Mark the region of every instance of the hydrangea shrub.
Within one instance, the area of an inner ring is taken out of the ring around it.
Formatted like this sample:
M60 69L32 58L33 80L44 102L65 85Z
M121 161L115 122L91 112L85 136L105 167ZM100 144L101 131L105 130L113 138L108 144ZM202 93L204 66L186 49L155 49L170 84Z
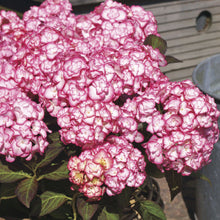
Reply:
M1 196L1 200L17 198L25 206L24 214L31 207L31 216L56 215L56 210L65 213L61 208L71 209L69 219L76 219L76 215L98 218L109 215L114 219L118 219L123 214L110 213L102 206L106 206L105 200L111 200L125 194L130 196L119 203L127 205L136 189L143 186L149 172L149 164L154 164L163 174L172 170L178 175L189 175L209 163L213 145L217 142L219 135L217 120L220 114L213 99L203 93L188 80L180 82L172 82L161 72L160 67L167 65L168 60L164 53L166 49L157 29L157 23L152 13L139 6L127 6L111 0L107 0L87 15L75 15L68 0L46 0L39 7L34 6L20 18L13 12L1 11L0 16L0 132L0 155L1 153L0 181L5 188L7 183L13 184L14 189L12 194ZM142 211L150 204L140 199L137 208L144 219L148 215L153 215L160 219L166 219L159 206L153 204L152 212ZM67 187L52 190L49 186L64 181ZM162 43L162 47L154 43L158 40ZM82 206L86 206L88 211L82 212ZM21 169L16 163L26 167ZM11 169L9 165L14 165L15 170ZM40 197L40 205L36 198ZM38 211L32 207L40 207ZM93 203L102 205L97 207Z

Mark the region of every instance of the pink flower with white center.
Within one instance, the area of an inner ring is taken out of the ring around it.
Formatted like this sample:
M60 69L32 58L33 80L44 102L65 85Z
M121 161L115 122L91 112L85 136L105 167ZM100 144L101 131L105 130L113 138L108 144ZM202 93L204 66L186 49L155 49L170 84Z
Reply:
M83 89L81 89L77 86L75 81L71 80L69 80L65 85L65 86L62 91L63 91L65 95L66 93L69 102L71 106L75 106L80 103L80 102L88 100L87 99L87 89L81 90Z
M75 30L81 34L83 38L88 38L90 35L91 30L95 28L94 24L90 21L87 15L80 15L76 17L76 27L77 29Z
M59 35L54 29L50 27L47 27L42 30L40 36L41 34L41 43L49 43L57 41L59 37Z
M81 143L86 143L87 141L89 142L93 142L94 138L94 130L88 125L80 125L79 124L78 129L76 132L77 137L79 145Z
M124 22L122 21L126 20L127 15L126 11L120 8L116 8L112 7L108 8L106 6L102 12L101 16L106 20L108 20L112 22Z
M81 191L86 196L89 198L93 199L94 200L99 200L100 198L104 193L102 188L98 186L88 186L88 184L85 184Z
M72 125L70 116L71 112L70 114L70 109L66 108L62 108L64 109L61 109L57 115L58 116L57 121L58 125L61 127L71 127Z
M164 110L172 111L177 112L180 108L180 104L182 104L181 100L180 99L176 99L176 97L173 97L173 99L170 99L165 103Z
M85 172L88 178L91 180L95 177L99 177L98 178L103 174L103 169L101 165L93 162L89 160L90 161L87 161L85 169Z
M94 124L95 117L96 115L95 108L93 106L85 105L87 106L82 106L82 108L80 110L83 116L83 121L88 124Z
M192 104L191 104L194 109L194 111L196 114L200 114L208 112L209 110L208 106L206 104L205 98L201 96L199 97L197 97L192 100Z
M158 139L155 135L153 136L152 136L150 140L146 143L145 142L142 146L146 149L146 154L148 155L148 159L152 162L156 164L162 164L164 159L163 158L163 150L162 152L163 140L159 138Z
M139 61L140 62L133 60L132 60L129 65L129 70L131 71L134 76L140 76L144 74L145 68L144 70L144 65L143 63Z
M127 180L128 179L130 174L130 170L129 169L125 167L126 168L121 169L117 174L119 181L123 181L123 182Z
M92 84L89 88L89 92L88 94L91 99L96 100L103 100L104 102L108 102L112 100L113 100L114 96L114 91L113 87L109 84L104 76L100 76L102 77L97 78Z
M187 131L194 130L197 126L198 128L199 123L198 125L198 121L195 114L191 112L189 113L188 114L183 116L183 120L182 125L181 127L183 131Z
M57 56L59 52L59 48L58 48L57 44L53 43L48 43L47 45L43 47L43 51L45 51L45 53L48 59L52 60Z
M149 124L147 128L147 131L151 132L152 134L154 133L158 133L160 134L163 130L163 128L166 123L167 122L163 119L163 115L156 113L152 115L151 118L150 117L147 121Z
M71 79L71 78L80 76L82 70L86 68L87 67L86 63L84 59L80 57L76 57L66 61L64 64L64 77L66 80Z
M198 88L191 88L193 87L189 88L191 87L187 88L184 90L184 96L186 100L190 100L194 99L199 96L200 92Z
M191 154L191 147L192 147L190 143L186 144L188 143L186 142L181 145L177 146L177 149L174 150L179 154L177 155L181 158L186 158L190 156Z
M104 150L100 150L94 157L93 161L96 163L100 164L104 169L105 170L109 170L112 166L113 161L111 155Z
M122 131L122 132L127 130L132 131L138 130L137 129L137 123L133 118L129 117L120 117L118 122L119 126Z
M182 101L180 104L179 111L180 114L184 116L185 115L192 111L191 107L189 106L188 105L186 101Z
M138 110L138 117L140 121L144 122L146 119L144 121L144 118L148 118L147 117L152 115L156 110L155 105L155 100L151 99L144 99L139 101L137 97L137 100L139 105L137 106Z
M70 170L74 170L72 169L77 170L78 166L78 165L81 161L78 157L74 156L76 157L71 157L71 158L68 163L67 168Z
M169 119L165 118L165 126L167 131L169 131L178 130L180 125L182 125L182 118L179 116L175 114L173 114L169 117L167 118Z
M70 174L70 181L74 184L79 185L84 183L84 173L77 170L72 170Z

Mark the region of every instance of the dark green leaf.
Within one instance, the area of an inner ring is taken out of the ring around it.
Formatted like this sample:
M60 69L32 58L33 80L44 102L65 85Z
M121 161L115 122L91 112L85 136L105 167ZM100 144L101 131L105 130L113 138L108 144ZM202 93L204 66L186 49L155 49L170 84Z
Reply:
M60 193L50 192L52 191L47 191L40 195L42 204L41 209L40 216L43 216L50 213L58 208L62 205L68 200L71 199L65 195Z
M55 219L53 220L58 219L62 220L66 219L67 220L67 219L71 220L72 218L72 220L75 218L73 218L71 205L67 203L64 204L60 207L49 214L51 218L49 219Z
M173 57L173 56L168 55L166 56L165 57L166 62L167 60L167 64L174 63L182 62L183 61L176 59L178 58Z
M52 132L52 133L48 135L48 137L53 143L57 143L60 142L60 135L58 131L56 132Z
M24 178L31 178L31 176L29 174L22 171L19 171L15 172L9 169L7 165L3 165L0 161L0 182L3 183L9 183L14 182L18 180L20 180Z
M41 200L39 196L35 196L31 202L29 212L29 218L30 216L32 220L32 218L35 219L34 217L38 217L40 213L41 209Z
M181 174L180 174L173 170L169 170L171 171L165 171L165 176L169 187L171 198L171 202L180 191L181 193L182 187L182 178Z
M165 53L167 49L167 44L165 40L158 36L154 35L150 35L145 39L144 44L144 45L148 45L153 47L153 49L157 49L155 48L159 49L159 50L161 54L165 54Z
M0 186L0 199L3 197L10 197L15 195L15 190L17 186L17 183L13 182L14 183L1 183Z
M90 220L93 216L97 210L98 208L98 204L96 203L86 202L82 197L78 197L77 200L77 204L76 202L77 208L77 210L79 214L80 214L83 219L84 220Z
M140 215L141 215L143 219L162 220L166 220L166 217L163 211L160 206L152 201L148 200L143 201L139 202L140 204L139 208L138 206L138 211Z
M67 163L69 162L66 162L64 163L56 170L50 173L45 174L39 177L40 179L44 178L45 179L52 180L56 180L56 181L58 180L67 179L69 175L68 176L69 171L67 167Z
M121 219L119 218L119 214L115 213L111 213L106 210L106 207L104 207L102 211L98 217L98 220L117 220Z
M36 177L31 177L33 178L23 180L19 183L17 187L15 192L20 202L28 208L30 207L30 203L36 194L37 192L38 187L38 183L35 178Z
M146 167L146 171L147 171L149 176L156 178L162 178L166 175L160 171L155 164L148 162Z
M45 166L49 164L60 154L63 149L62 143L59 141L55 142L53 142L53 143L49 145L45 153L44 157L36 166L36 168L39 168Z

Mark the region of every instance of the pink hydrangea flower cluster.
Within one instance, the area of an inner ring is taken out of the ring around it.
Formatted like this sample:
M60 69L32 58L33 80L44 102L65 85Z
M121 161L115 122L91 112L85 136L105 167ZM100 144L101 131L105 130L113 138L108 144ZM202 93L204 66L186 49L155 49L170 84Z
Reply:
M34 102L24 93L17 89L3 87L1 84L0 88L0 154L5 155L7 162L13 162L17 156L26 158L26 160L31 160L34 153L39 152L40 154L44 153L45 148L47 147L48 143L46 138L49 131L46 125L43 121L44 115L44 111L40 104ZM0 81L4 85L4 80Z
M19 19L15 13L2 12L1 16L2 38L2 58L6 59L12 70L10 76L7 70L8 77L12 78L19 87L26 91L30 91L34 94L39 96L41 102L52 116L57 117L60 128L61 139L66 143L73 143L79 145L95 142L100 143L110 133L119 130L115 122L118 118L119 108L113 103L123 94L131 95L140 92L144 88L157 81L164 81L168 79L160 72L159 65L167 65L164 56L150 46L143 45L144 39L150 34L158 35L156 21L152 13L138 6L129 7L109 0L102 4L89 14L75 16L71 11L71 4L66 0L47 0L38 7L34 6L28 11L24 13L23 20ZM87 107L84 103L89 103ZM91 108L88 106L96 106Z
M214 99L204 94L188 80L180 82L175 82L155 83L152 87L147 89L143 94L139 96L127 101L123 107L125 113L138 120L147 123L147 131L153 135L148 142L142 144L146 151L149 161L156 164L163 171L164 169L168 170L172 169L183 175L188 175L210 162L209 158L213 148L213 144L216 143L219 137L219 133L217 121L220 113L217 109Z
M77 189L90 199L100 199L102 195L106 192L110 196L118 194L124 189L126 185L130 187L137 187L141 185L146 178L145 169L146 164L143 156L140 151L132 146L125 138L121 137L113 136L109 136L105 142L101 145L96 146L96 148L87 149L82 152L79 157L75 156L70 158L68 165L68 169L70 170L70 181L74 184L73 189Z

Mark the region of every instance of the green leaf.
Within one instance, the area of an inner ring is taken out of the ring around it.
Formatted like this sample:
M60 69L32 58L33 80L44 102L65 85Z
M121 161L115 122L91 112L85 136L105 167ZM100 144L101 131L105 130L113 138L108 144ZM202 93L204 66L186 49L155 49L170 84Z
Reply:
M17 187L15 192L20 202L28 208L30 208L30 203L36 194L37 192L38 187L38 183L35 178L36 177L31 177L33 178L23 180L19 183Z
M53 143L49 145L46 151L43 159L36 165L36 169L47 165L51 163L61 152L63 150L63 146L61 142L59 141L55 142L53 142Z
M67 220L67 219L71 220L72 218L72 220L75 218L73 218L71 205L67 203L64 204L60 207L49 214L51 218L49 219L54 219L54 220L56 219L65 220L63 219Z
M84 220L90 220L93 216L97 210L98 208L98 204L96 203L86 202L82 197L78 197L77 199L77 203L76 204L78 213L80 214L83 219Z
M58 181L57 180L67 179L70 176L68 175L69 171L67 167L68 162L66 162L62 164L59 168L54 171L50 173L45 174L39 177L39 179L43 179L43 178L45 179Z
M174 63L182 62L183 61L179 60L176 58L172 56L168 55L167 56L166 54L165 59L167 62L167 64Z
M148 45L153 47L153 49L157 49L155 48L159 49L159 50L161 54L165 54L165 53L167 49L167 44L165 40L158 36L154 35L150 35L145 39L144 44L144 45Z
M169 187L171 198L171 202L180 191L181 193L182 187L182 178L181 174L180 174L173 170L169 170L171 171L165 171L165 176Z
M48 137L53 143L57 143L60 142L61 143L60 139L60 135L58 131L56 132L52 132L52 133L48 135Z
M0 182L3 183L11 183L16 181L19 180L26 178L31 178L32 176L27 173L23 172L24 171L19 171L15 172L9 169L7 165L3 165L0 161Z
M156 178L162 178L166 175L160 171L155 164L154 164L150 162L148 162L145 170L147 171L149 176Z
M0 201L2 197L7 197L11 198L10 197L15 195L15 190L17 186L17 183L13 182L14 183L1 183L0 186Z
M61 193L57 193L49 191L47 191L40 195L41 201L42 202L41 205L42 205L41 208L40 216L43 216L50 213L58 208L62 205L68 200L71 200L71 198L70 198L65 195Z
M37 216L38 218L41 210L41 200L39 196L35 196L31 202L29 211L29 215L30 219L36 219Z
M161 220L166 220L166 217L163 211L160 206L152 201L148 200L143 201L139 202L140 204L141 205L137 208L139 213L142 217L144 219Z
M117 220L121 219L119 218L119 214L115 213L111 213L106 210L106 207L104 207L102 211L98 217L98 220Z

